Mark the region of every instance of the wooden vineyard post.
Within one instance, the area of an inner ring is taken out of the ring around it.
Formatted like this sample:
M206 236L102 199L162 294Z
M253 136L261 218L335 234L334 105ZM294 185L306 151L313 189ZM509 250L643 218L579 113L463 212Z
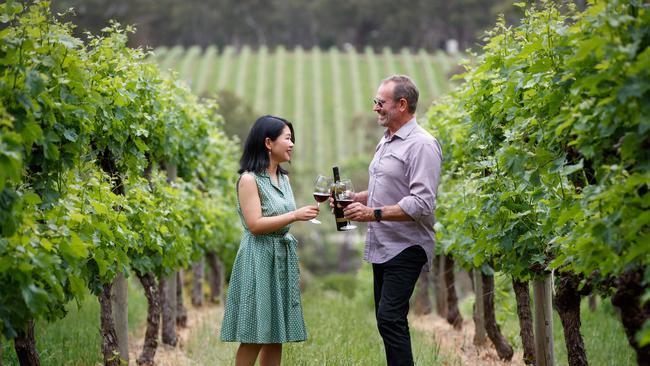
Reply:
M544 278L533 280L535 311L534 325L535 331L535 350L536 366L552 366L554 361L553 350L553 330L552 307L552 280L551 276L547 274Z
M435 292L436 310L437 314L445 319L447 315L447 294L445 282L444 277L445 259L445 255L435 255L433 262L433 279Z
M120 356L120 358L128 364L129 360L128 347L128 282L123 272L119 272L115 277L112 288L112 303L113 315L118 344L118 349Z
M163 278L161 276L160 288L162 311L162 343L168 345L175 346L177 342L176 329L177 286L176 271L173 271ZM177 166L169 163L167 166L167 179L169 183L175 180L177 176Z
M193 264L192 269L192 281L191 302L194 307L198 307L202 306L203 302L203 289L202 291L203 280L204 266L205 260L203 256Z
M483 287L480 269L474 268L472 271L473 280L475 297L474 314L473 314L475 326L475 333L473 341L474 345L482 345L486 343L487 337L485 326L485 316L483 300Z

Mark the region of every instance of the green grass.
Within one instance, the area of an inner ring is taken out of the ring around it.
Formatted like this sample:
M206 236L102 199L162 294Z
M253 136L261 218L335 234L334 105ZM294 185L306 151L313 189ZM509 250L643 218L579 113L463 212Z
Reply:
M302 161L307 161L307 154L310 149L305 148L307 140L305 131L302 129L305 115L305 108L307 87L305 79L306 57L304 52L300 47L293 51L293 68L290 72L293 78L291 84L285 84L289 89L288 94L287 92L289 105L286 116L294 116L293 122L296 129L296 155L302 158L291 162L298 170L304 167Z
M202 95L208 91L208 84L215 84L212 80L215 73L217 57L217 48L214 46L209 46L205 51L201 58L192 82L190 85L193 85L193 89L197 95Z
M254 94L244 94L251 88L247 88L250 84L250 82L247 82L247 78L251 64L252 52L249 46L244 46L241 52L241 56L234 65L236 68L234 83L234 87L233 89L236 95L240 97L244 97L246 99L252 104L255 102L249 99Z
M592 312L588 309L587 299L583 298L581 306L581 332L585 345L589 364L601 366L615 366L636 365L635 353L628 343L621 323L618 319L613 307L608 299L599 301L596 311ZM500 274L495 279L495 304L497 321L501 328L502 332L516 351L522 351L521 341L519 335L519 326L516 309L516 303L509 278ZM568 360L561 321L556 311L553 311L554 355L556 365L568 365ZM471 319L472 306L474 302L474 296L472 295L463 299L460 305L461 313L465 319ZM533 306L532 289L531 284L531 307Z
M324 59L324 54L318 49L313 49L309 56L310 64L308 70L311 76L312 96L310 105L312 110L307 109L307 113L311 127L300 130L304 133L310 132L311 142L307 145L312 153L310 161L313 166L318 167L322 170L325 165L325 161L333 161L331 154L335 151L339 151L338 146L341 140L335 137L338 135L331 124L333 119L325 117L325 110L331 103L330 93L325 93L324 90L330 90L323 84L330 84L330 69L323 66L329 66L329 62ZM334 137L326 141L322 141L328 135ZM308 175L313 177L319 173L314 172Z
M164 57L156 61L160 63L159 64L162 71L166 72L170 69L174 70L178 72L179 63L185 51L183 47L179 46L175 46L171 48L166 50ZM156 52L154 49L154 54Z
M283 354L283 363L289 365L380 365L385 363L383 344L376 328L373 309L371 267L364 263L357 275L337 274L312 278L302 296L305 320L309 337L306 342L285 344ZM99 323L99 306L95 297L88 295L79 309L75 304L70 304L67 318L51 323L38 322L36 328L37 345L42 365L94 365L101 363ZM608 300L601 300L595 312L591 312L584 300L582 308L582 332L590 365L635 366L635 354L628 344L621 324ZM185 351L190 359L198 365L233 365L238 344L219 341L219 327L223 315L222 308L213 308L200 325L193 329L187 342ZM496 295L497 317L503 333L516 350L521 351L515 304L509 280L503 276L496 276ZM435 342L435 337L444 337L446 334L435 334L433 338L411 327L414 357L417 365L460 365L459 360L439 349ZM142 338L146 315L146 301L140 286L131 280L129 284L129 323L130 337ZM556 365L568 365L561 324L558 316L554 312L554 349ZM3 346L3 365L18 365L12 345L6 342ZM464 319L471 318L471 310L474 299L471 295L462 300L460 305Z
M357 275L338 275L314 279L302 296L308 340L304 342L285 344L283 348L283 365L366 365L371 366L385 364L383 343L376 329L372 299L372 280L370 266L364 265ZM199 365L223 365L234 364L234 358L238 344L219 342L219 326L223 312L219 312L204 322L188 341L187 349L190 358ZM412 330L414 357L417 365L457 365L456 361L441 353L432 341L424 335Z
M269 72L274 75L273 76L272 84L268 87L268 94L263 96L264 97L272 100L272 105L270 109L271 114L278 115L283 115L285 100L285 90L283 86L283 82L287 76L285 73L286 67L286 51L283 47L279 47L276 51L271 63L272 65Z
M219 63L218 68L216 83L216 89L211 89L211 92L216 93L223 89L226 89L226 85L228 84L229 78L232 73L233 65L236 61L234 59L234 55L235 49L231 46L229 46L224 49L222 54L220 58L221 62ZM233 91L232 87L230 90Z
M84 365L94 365L102 362L101 347L99 305L96 297L88 294L84 299L80 307L73 303L68 305L68 315L63 319L50 323L38 321L35 327L36 337L36 346L43 366ZM129 298L128 309L130 337L143 337L143 327L146 320L146 313L147 305L143 290L139 284L130 279L128 296ZM3 350L3 365L18 365L12 342L2 344Z
M195 75L201 71L197 65L204 59L201 55L202 50L199 46L194 46L187 49L183 56L179 61L178 67L179 77L187 83L191 87L195 90L198 90L197 87L193 82Z
M273 74L270 69L272 65L271 55L268 54L268 48L264 46L260 48L258 55L258 60L257 64L256 77L259 81L255 87L255 102L254 109L257 110L270 111L272 107L270 101L270 96L272 96L270 88L270 84L273 79L269 77Z

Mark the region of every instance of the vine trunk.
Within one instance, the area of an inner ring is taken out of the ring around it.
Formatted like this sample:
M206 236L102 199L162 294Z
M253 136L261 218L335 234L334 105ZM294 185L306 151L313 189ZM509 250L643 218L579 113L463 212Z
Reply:
M463 320L458 307L458 299L455 287L455 281L454 270L455 264L451 255L445 255L445 265L444 278L446 286L447 300L447 314L446 318L449 324L453 325L454 329L461 329Z
M528 282L513 279L512 283L516 298L517 306L517 312L519 320L520 330L520 335L524 352L523 359L526 364L534 364L535 358L535 345L530 297L529 286Z
M147 313L147 325L145 333L145 337L142 351L137 360L137 365L150 366L154 366L154 359L158 344L158 334L160 322L160 303L158 289L156 282L156 277L151 273L149 272L142 275L138 273L137 275L144 289L148 304Z
M483 290L483 297L485 316L485 325L488 336L494 345L498 355L503 360L510 361L512 358L514 353L513 349L502 334L496 321L494 305L494 277L491 275L482 274Z
M587 357L583 339L580 333L581 322L580 313L581 294L578 288L581 280L576 275L565 272L561 272L555 297L553 301L562 322L564 333L569 365L572 366L584 366L588 365Z
M209 279L211 292L210 295L210 301L213 303L223 303L223 294L224 272L223 264L219 260L215 252L210 252L206 254L206 259L210 270L209 273Z
M177 304L176 313L176 322L177 326L182 327L187 327L187 310L184 304L183 291L184 285L183 287L184 279L184 270L180 269L177 273L176 280L177 278L176 295Z
M647 285L643 285L644 277L644 268L626 272L619 277L617 281L617 289L612 298L612 304L620 309L621 318L629 343L635 351L637 356L637 361L639 366L650 366L650 345L641 346L636 339L636 335L644 323L650 316L650 301L641 306L641 298L647 290Z
M415 293L414 304L414 310L415 314L420 315L425 315L431 313L432 306L429 294L429 288L431 284L430 276L430 272L426 272L422 271L416 284L417 288Z
M19 331L14 341L14 346L17 357L21 366L40 366L40 359L35 345L34 324L33 318L27 322L25 329Z
M112 313L112 307L111 294L112 284L105 284L98 297L101 312L100 317L101 322L102 344L102 352L104 360L104 365L109 366L119 366L120 364L118 340Z

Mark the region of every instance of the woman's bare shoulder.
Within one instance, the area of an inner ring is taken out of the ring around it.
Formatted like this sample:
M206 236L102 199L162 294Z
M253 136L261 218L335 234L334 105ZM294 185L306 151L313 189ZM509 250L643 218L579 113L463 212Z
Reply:
M253 173L249 172L243 172L240 177L239 182L238 184L240 188L243 187L251 187L256 186L256 179Z

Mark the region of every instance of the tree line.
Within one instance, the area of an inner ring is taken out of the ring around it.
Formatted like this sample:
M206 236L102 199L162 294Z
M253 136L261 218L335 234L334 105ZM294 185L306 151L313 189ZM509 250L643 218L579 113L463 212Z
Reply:
M79 26L78 31L88 30L97 33L113 19L123 24L135 25L139 31L131 38L130 46L191 45L251 45L319 47L328 48L332 46L345 47L348 43L360 49L366 46L400 48L404 47L434 50L443 47L446 40L453 39L458 40L461 51L476 44L483 30L490 26L498 14L503 13L514 22L521 17L521 11L512 6L513 0L469 0L445 1L416 0L401 4L386 0L322 0L306 2L298 0L251 0L247 1L227 0L144 0L135 2L126 0L56 0L51 3L55 11L60 12L72 7L75 14L71 20Z

